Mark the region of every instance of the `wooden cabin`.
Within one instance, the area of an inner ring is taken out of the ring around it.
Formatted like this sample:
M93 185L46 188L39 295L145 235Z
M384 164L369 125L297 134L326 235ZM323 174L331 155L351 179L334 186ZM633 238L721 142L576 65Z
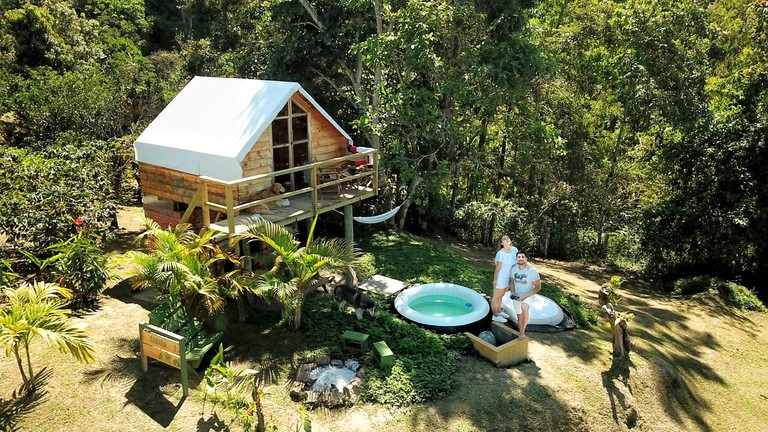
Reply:
M378 187L378 152L372 149L364 154L348 154L347 147L353 140L298 83L244 79L199 77L192 79L135 141L134 148L140 172L140 185L145 215L165 227L188 221L196 228L208 227L232 234L245 228L246 220L260 217L284 225L311 218L317 214L343 207L351 231L352 204L376 195ZM283 185L285 194L259 199L255 196L275 183ZM354 162L363 158L373 160L368 169L356 170Z

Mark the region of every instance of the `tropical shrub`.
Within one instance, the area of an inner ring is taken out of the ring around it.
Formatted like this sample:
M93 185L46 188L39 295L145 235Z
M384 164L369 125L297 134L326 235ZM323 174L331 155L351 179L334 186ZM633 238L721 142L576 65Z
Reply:
M6 356L14 355L22 377L24 390L35 391L35 378L29 347L31 342L39 337L49 346L55 346L62 352L70 354L79 361L89 363L93 361L94 348L83 327L69 320L70 311L65 308L71 296L71 291L54 284L36 282L30 285L25 284L18 288L4 288L2 291L7 300L0 310L0 344L5 347ZM22 361L22 351L26 360L26 371Z
M353 244L343 239L322 239L312 240L316 218L308 237L306 246L300 247L295 235L285 227L262 219L248 224L247 231L233 237L231 241L233 245L241 241L260 240L272 249L271 263L255 271L250 283L254 293L268 299L276 299L281 303L284 322L298 329L301 323L302 309L306 295L316 290L325 282L320 275L320 270L339 271L356 268L360 254Z
M109 278L107 270L107 258L101 246L101 237L94 234L86 234L82 231L65 241L50 246L46 249L56 254L47 260L53 265L52 274L59 285L72 291L72 304L77 305L82 305L92 302L104 289Z
M673 293L679 295L690 295L710 291L715 291L725 300L742 309L766 312L768 309L756 295L754 292L743 286L733 282L707 276L694 276L679 279L674 282L673 287Z
M81 229L102 235L107 232L116 215L117 203L112 193L110 150L100 143L81 146L67 145L44 152L0 146L0 203L0 232L7 237L5 242L0 243L0 251L8 254L22 248L42 256L46 247L64 241ZM77 226L74 222L80 220L82 226Z
M222 261L237 261L221 251L212 239L215 232L209 229L200 235L193 233L189 224L180 224L175 227L164 230L155 222L148 219L146 222L148 229L136 238L137 243L143 242L148 252L128 251L121 259L131 265L129 274L132 278L132 285L134 289L152 288L164 295L178 300L191 313L199 319L220 329L224 324L222 313L228 298L237 299L243 292L243 287L235 280L236 270L218 276L213 269L216 264Z

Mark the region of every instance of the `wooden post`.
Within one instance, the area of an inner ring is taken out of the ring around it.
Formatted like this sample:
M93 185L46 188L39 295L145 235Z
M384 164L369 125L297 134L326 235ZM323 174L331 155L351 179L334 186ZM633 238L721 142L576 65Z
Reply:
M227 184L225 187L225 204L227 208L226 212L227 214L228 232L231 237L235 232L235 217L233 193L231 185Z
M354 240L353 221L353 213L352 204L344 206L344 221L345 235L345 239L351 242L355 241Z
M372 187L375 194L378 195L379 167L379 153L377 150L374 154L373 178Z
M203 179L200 179L201 185L202 191L203 189L202 196L202 209L203 225L205 229L208 229L211 223L210 218L210 211L209 207L207 203L209 199L207 185L207 181Z
M613 355L614 359L622 358L632 350L633 344L628 334L627 316L615 310L615 306L612 303L612 297L618 298L609 284L604 284L598 292L598 300L607 316L609 321L612 337Z
M317 189L318 183L317 179L318 173L317 167L313 166L310 171L311 196L311 200L313 212L317 215L318 209L318 193Z
M140 347L141 367L144 372L148 372L148 356L175 368L180 369L182 386L183 396L188 396L189 381L188 378L188 366L186 356L186 348L184 338L161 328L143 322L139 322L140 338Z

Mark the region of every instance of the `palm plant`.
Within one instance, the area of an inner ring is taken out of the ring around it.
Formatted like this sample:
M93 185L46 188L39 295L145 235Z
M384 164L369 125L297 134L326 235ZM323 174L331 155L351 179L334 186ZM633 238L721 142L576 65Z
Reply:
M57 346L61 352L72 354L78 361L89 363L93 361L94 348L92 343L87 337L84 327L73 323L69 319L70 311L65 308L72 295L71 290L50 283L36 282L30 285L25 284L18 288L2 288L3 295L7 298L7 302L0 310L0 344L4 345L6 356L14 355L22 377L24 389L35 390L35 376L32 366L29 345L38 336L49 346ZM27 366L25 371L22 360L22 349L25 355Z
M320 269L331 271L352 270L359 262L360 254L352 242L342 239L324 239L312 240L314 229L317 219L316 217L305 246L301 247L293 234L287 228L262 219L249 223L246 231L233 237L230 242L234 244L243 240L261 240L273 250L274 261L266 270L255 273L252 289L257 295L278 300L283 306L282 315L285 322L298 328L301 322L302 307L307 294L314 291L326 281L320 276Z
M133 265L129 275L133 277L132 284L134 289L152 288L165 295L177 299L192 313L201 320L207 320L223 311L227 298L238 298L243 289L234 277L236 270L219 276L212 269L217 263L228 260L237 263L237 261L221 251L212 239L215 231L208 230L199 235L192 232L190 224L180 224L165 231L154 221L146 220L148 230L137 237L136 243L144 242L148 252L132 251L126 253L122 259Z

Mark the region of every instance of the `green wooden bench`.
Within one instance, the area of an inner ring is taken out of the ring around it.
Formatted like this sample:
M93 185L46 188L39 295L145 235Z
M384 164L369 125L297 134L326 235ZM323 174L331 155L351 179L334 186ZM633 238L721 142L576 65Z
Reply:
M368 343L369 335L348 330L343 333L341 338L344 349L352 349L360 351L363 354L365 354L368 348Z
M379 363L380 367L392 367L394 363L394 356L391 350L388 346L385 341L379 341L373 343L374 351L374 355Z
M143 322L139 323L142 369L146 372L148 368L148 357L153 358L181 370L183 394L188 395L188 372L189 368L196 369L200 364L204 355L223 338L223 332L210 332L204 329L201 322L189 314L187 310L177 302L165 302L149 313L149 323Z

